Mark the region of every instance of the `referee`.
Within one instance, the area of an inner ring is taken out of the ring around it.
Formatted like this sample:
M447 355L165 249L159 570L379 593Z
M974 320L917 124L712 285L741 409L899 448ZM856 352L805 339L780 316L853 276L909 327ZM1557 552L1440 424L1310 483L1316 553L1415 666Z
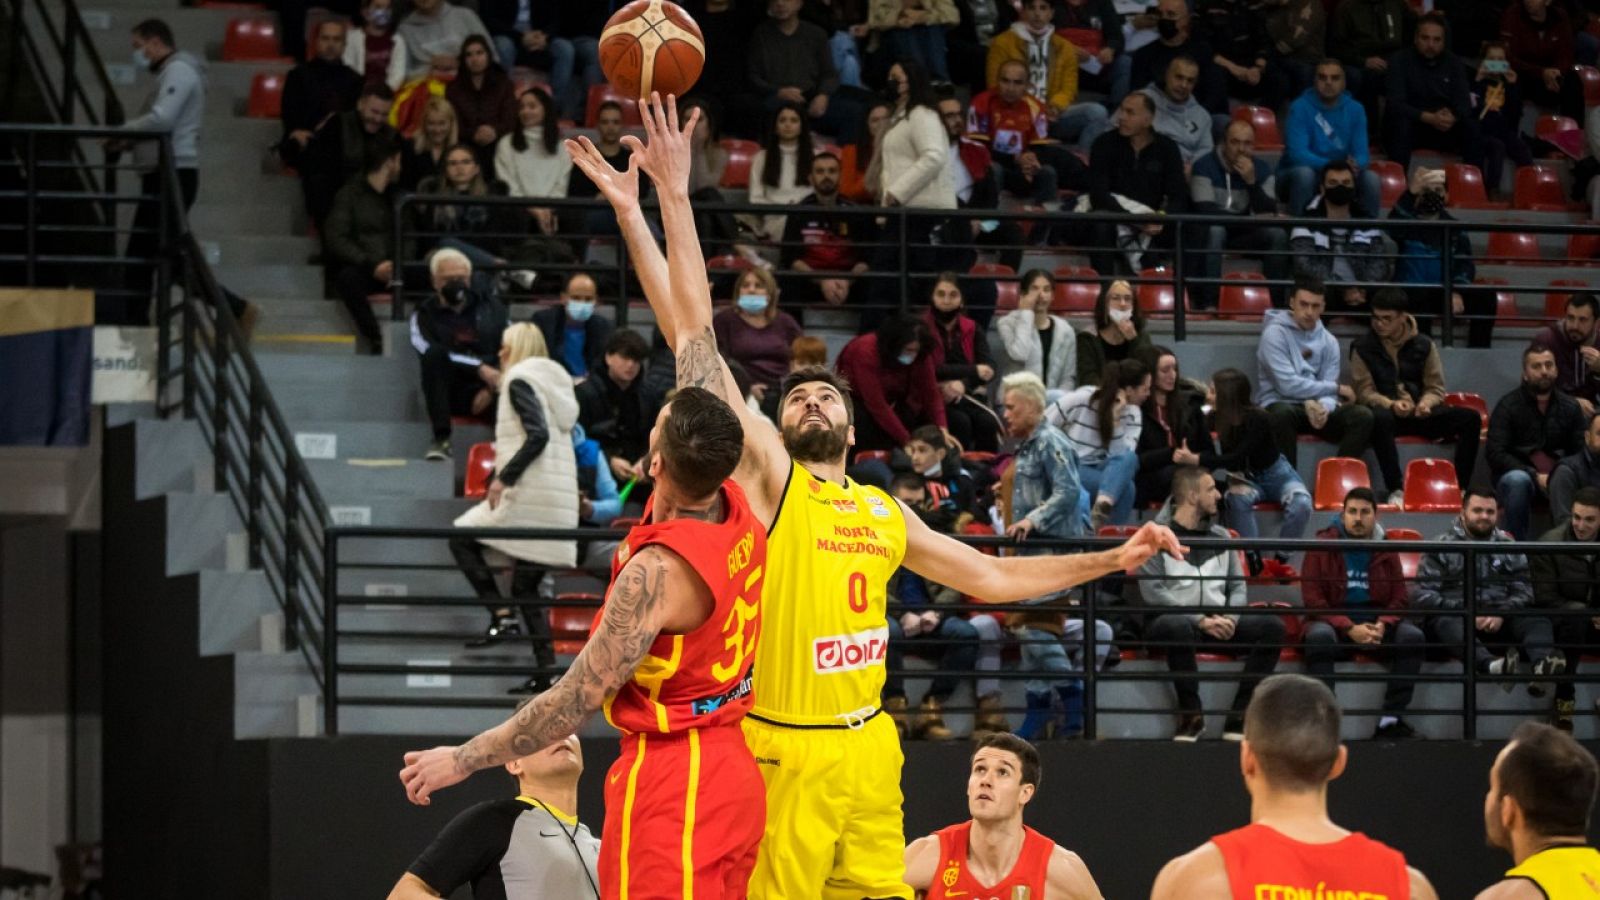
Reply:
M476 900L599 900L596 869L599 842L576 817L577 785L583 769L582 751L575 734L539 752L507 763L505 768L517 781L519 793L516 797L482 802L459 814L410 866L389 895L389 900L418 900L450 895L460 886L470 882Z

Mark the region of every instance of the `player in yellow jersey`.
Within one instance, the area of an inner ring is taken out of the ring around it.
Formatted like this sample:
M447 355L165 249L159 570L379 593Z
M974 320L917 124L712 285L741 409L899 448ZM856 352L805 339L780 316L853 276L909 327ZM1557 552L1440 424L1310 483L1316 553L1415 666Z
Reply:
M848 386L828 369L806 369L785 383L779 405L781 437L748 410L714 343L708 276L688 197L690 142L699 111L681 125L671 97L642 105L648 142L626 137L632 151L628 171L616 172L585 138L566 143L577 164L612 204L636 273L663 332L676 351L678 386L701 386L721 395L746 419L744 455L733 476L745 491L756 517L769 525L767 582L762 639L755 656L754 708L746 718L745 736L766 780L768 824L749 891L758 900L911 898L904 876L900 747L895 727L877 706L884 679L887 580L901 564L930 580L996 603L1040 596L1138 565L1159 552L1184 553L1170 530L1149 524L1116 550L1054 557L995 558L934 532L881 490L852 482L844 470L853 435ZM658 191L668 253L664 259L639 208L638 174L649 173Z
M1586 843L1597 787L1597 765L1595 757L1568 733L1541 723L1527 722L1518 727L1492 766L1484 813L1488 841L1510 852L1515 864L1504 880L1479 893L1477 900L1593 900L1600 897L1600 852Z

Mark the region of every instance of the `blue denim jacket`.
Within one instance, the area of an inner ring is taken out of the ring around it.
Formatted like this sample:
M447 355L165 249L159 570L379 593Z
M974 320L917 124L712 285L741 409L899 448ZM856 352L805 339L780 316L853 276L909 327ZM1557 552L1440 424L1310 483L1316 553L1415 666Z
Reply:
M1054 425L1041 421L1037 428L1017 449L1012 464L1015 471L1012 498L1012 521L1028 518L1034 523L1034 534L1042 537L1065 538L1084 535L1087 525L1080 511L1081 486L1077 458L1065 434Z

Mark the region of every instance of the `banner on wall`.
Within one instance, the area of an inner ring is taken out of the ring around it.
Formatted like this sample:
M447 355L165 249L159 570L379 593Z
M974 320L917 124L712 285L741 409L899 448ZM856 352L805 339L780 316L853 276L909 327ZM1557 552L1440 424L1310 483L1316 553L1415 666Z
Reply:
M93 335L93 350L91 400L93 404L116 403L150 403L156 400L156 330L150 327L96 326Z
M79 446L87 443L94 311L94 294L90 290L18 288L0 290L0 445L57 446Z

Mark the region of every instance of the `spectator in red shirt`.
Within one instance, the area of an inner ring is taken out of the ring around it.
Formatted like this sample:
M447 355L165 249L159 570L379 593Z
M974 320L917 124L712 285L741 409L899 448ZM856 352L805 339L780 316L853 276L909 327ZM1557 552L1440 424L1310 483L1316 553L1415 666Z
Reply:
M964 450L998 451L1000 420L988 403L987 386L995 377L994 359L987 337L972 318L964 314L962 291L957 274L948 271L940 274L933 287L925 321L931 335L931 353L951 434Z
M1581 80L1571 71L1574 63L1574 28L1566 12L1548 0L1514 0L1506 8L1500 23L1501 37L1506 44L1508 57L1525 97L1540 106L1555 108L1580 123L1584 122L1584 98Z
M851 397L856 413L854 426L856 450L893 450L908 444L912 430L928 423L947 428L944 406L935 374L932 341L922 320L899 314L885 319L875 332L856 337L840 351L834 369L851 383Z
M1049 138L1049 120L1045 105L1027 92L1027 65L1013 59L999 65L995 88L974 96L971 102L967 125L968 133L989 140L991 153L1003 172L1003 189L1038 204L1055 203L1060 186L1082 191L1087 187L1087 169L1077 157Z
M784 279L801 304L825 303L831 306L861 302L864 298L865 280L846 277L866 272L869 266L857 246L871 243L874 224L868 215L843 213L797 212L787 216L782 240L781 269L808 275ZM812 192L801 199L798 205L857 209L856 205L840 195L841 161L833 152L821 152L812 158L809 177ZM819 277L825 273L833 277Z

